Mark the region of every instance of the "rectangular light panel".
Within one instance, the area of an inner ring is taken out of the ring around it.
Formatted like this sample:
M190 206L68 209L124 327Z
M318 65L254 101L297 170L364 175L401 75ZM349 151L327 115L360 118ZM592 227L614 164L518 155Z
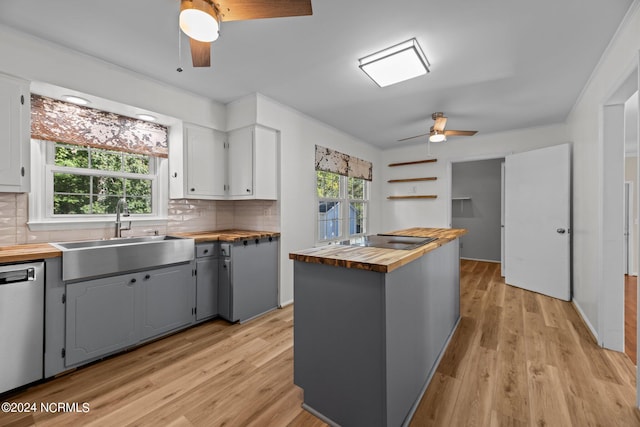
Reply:
M429 70L429 63L427 59L415 38L414 38L360 59L360 67L378 86L383 87L411 79L426 74Z

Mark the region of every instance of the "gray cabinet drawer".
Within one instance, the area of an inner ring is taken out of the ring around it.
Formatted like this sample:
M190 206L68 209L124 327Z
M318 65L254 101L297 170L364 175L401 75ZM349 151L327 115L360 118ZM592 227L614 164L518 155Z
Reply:
M196 245L196 256L197 258L213 256L215 255L214 251L215 243L202 243Z

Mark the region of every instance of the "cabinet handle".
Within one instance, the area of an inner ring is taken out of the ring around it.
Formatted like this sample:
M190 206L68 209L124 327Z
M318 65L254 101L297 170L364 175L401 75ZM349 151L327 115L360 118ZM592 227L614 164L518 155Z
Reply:
M132 278L130 281L130 283L136 283L137 279L136 281L136 278Z
M149 280L151 276L149 275L151 274L146 274L144 278L145 280Z
M255 243L256 245L259 244L259 239L255 239Z
M204 250L204 254L206 254L210 251L207 249L206 249Z
M177 178L178 175L177 172L174 172L173 175L174 178Z
M247 188L246 191L247 192L251 192L251 190Z
M25 166L21 167L21 176L24 177L25 175L25 167L23 167Z
M191 188L190 191L193 192L195 191L195 188Z
M244 240L243 243L244 246L247 246L248 245L248 241L246 240Z

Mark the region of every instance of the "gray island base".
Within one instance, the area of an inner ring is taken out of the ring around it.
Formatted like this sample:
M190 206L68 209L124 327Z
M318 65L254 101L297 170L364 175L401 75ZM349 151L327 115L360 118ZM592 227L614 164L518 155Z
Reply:
M387 273L294 260L294 383L304 390L303 407L330 424L348 427L400 426L408 424L460 319L459 257L458 238L446 243Z

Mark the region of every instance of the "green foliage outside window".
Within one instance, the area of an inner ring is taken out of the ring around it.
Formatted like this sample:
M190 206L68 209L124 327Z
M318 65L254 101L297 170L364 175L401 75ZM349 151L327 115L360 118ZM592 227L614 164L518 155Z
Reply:
M54 174L53 214L58 215L80 214L78 215L114 214L117 202L121 198L126 197L131 214L152 214L152 181L149 177L151 157L147 156L81 146L56 144L54 165L58 167ZM141 174L140 178L106 175L99 171L107 171L126 174ZM75 168L65 172L64 168Z

